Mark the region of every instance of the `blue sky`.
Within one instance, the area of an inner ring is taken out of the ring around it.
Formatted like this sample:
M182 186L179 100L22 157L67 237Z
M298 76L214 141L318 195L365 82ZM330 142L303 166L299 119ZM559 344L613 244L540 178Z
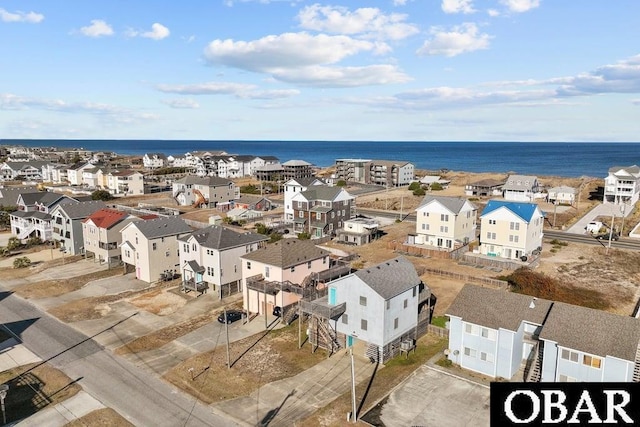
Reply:
M486 0L283 1L273 0L146 0L58 1L0 0L0 138L111 139L162 139L500 141L640 141L640 3L636 0Z

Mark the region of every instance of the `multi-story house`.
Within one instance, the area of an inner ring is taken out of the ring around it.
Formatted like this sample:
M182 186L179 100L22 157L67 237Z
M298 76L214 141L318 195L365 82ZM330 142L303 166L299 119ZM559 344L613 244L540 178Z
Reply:
M274 156L254 156L249 163L248 174L251 176L255 176L257 170L267 165L279 164L280 163L278 158Z
M343 227L344 221L355 217L355 198L344 189L340 187L317 186L313 186L308 189L293 196L291 202L294 212L294 231L297 233L308 232L312 237L317 238L333 234L339 229Z
M76 186L80 186L84 184L83 177L83 170L88 169L94 168L94 165L88 162L83 163L78 163L68 167L67 172L67 178L70 185Z
M122 261L133 268L137 279L150 283L160 280L167 270L178 272L180 270L179 239L191 233L192 229L180 218L173 216L130 222L121 229L122 242L120 246Z
M316 246L311 240L283 239L277 242L240 256L242 265L243 299L243 306L249 313L272 314L275 307L286 308L296 303L303 297L306 287L313 281L313 276L330 268L331 264L329 252Z
M343 228L339 229L337 233L338 241L348 244L357 245L361 245L369 243L378 237L379 227L378 221L374 219L359 216L343 221Z
M193 232L179 239L180 253L180 268L185 288L213 289L220 298L241 291L242 268L240 257L263 247L268 238L260 234L248 232L240 233L219 225L214 225Z
M144 194L144 184L143 175L137 171L129 169L125 169L120 171L114 171L107 174L106 179L106 187L112 195L140 195Z
M42 166L42 178L43 182L50 182L56 184L62 184L68 182L67 175L67 171L70 165L64 165L49 163Z
M381 160L374 160L369 163L365 177L365 183L370 184L378 185L386 187L396 187L411 184L415 178L415 167L412 163L406 162L389 161Z
M106 208L105 202L97 200L96 201L70 202L69 201L59 204L52 209L50 213L52 220L52 239L59 242L61 250L70 255L75 255L84 253L84 241L82 227L82 221L98 210Z
M514 175L510 175L502 188L503 194L503 198L508 201L529 202L541 196L541 187L536 176Z
M328 291L327 296L302 304L303 311L311 314L309 326L311 344L327 348L331 351L343 346L350 347L359 342L363 343L363 355L376 362L383 363L400 353L404 342L407 350L411 349L417 337L418 323L429 323L430 306L430 291L422 282L412 264L405 257L398 257L355 272L327 283Z
M17 205L18 210L10 213L11 232L16 235L19 239L24 239L30 237L37 237L44 241L52 240L53 230L51 222L52 218L50 213L57 205L66 201L74 201L76 200L62 194L51 192L34 192L32 193L22 193L18 196Z
M9 181L19 179L30 181L42 181L42 167L49 162L30 160L27 161L7 161L0 164L0 180L5 181Z
M543 299L515 293L467 284L461 290L447 311L449 318L449 348L446 355L450 360L464 368L481 373L490 377L532 382L621 382L640 381L640 361L638 349L640 342L640 319Z
M476 240L476 229L477 207L466 199L461 197L434 196L426 195L416 210L416 232L415 243L431 245L440 248L453 249Z
M522 203L490 200L485 207L481 215L480 254L509 259L521 259L530 255L535 251L540 251L542 247L544 215L535 203Z
M605 183L603 203L609 203L634 205L639 200L640 190L640 168L636 165L625 167L618 166L609 168L608 175L605 179Z
M200 177L189 175L181 179L177 180L172 184L173 192L173 196L180 206L186 206L191 205L197 207L221 208L219 205L229 205L236 199L240 198L240 189L231 181L223 178L215 177Z
M167 166L167 156L162 153L145 153L143 157L143 166L147 169L158 169Z
M565 186L559 186L547 189L547 202L554 203L564 205L574 205L576 200L576 189L571 187Z
M312 177L313 178L301 178L288 180L284 185L284 220L291 221L294 217L294 212L292 200L295 195L307 190L312 186L325 185L325 184L321 179Z
M120 245L122 241L121 231L125 226L131 222L140 220L140 218L114 209L107 208L96 211L82 221L85 254L88 258L92 257L96 261L110 265L119 263L121 259L121 252Z
M350 182L366 183L366 179L368 174L368 167L372 159L364 159L345 158L341 159L336 159L335 164L335 180L343 180Z

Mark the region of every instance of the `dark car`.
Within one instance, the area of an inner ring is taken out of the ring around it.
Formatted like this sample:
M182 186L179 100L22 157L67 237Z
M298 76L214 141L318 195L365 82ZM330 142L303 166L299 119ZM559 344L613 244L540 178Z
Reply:
M596 239L601 240L609 240L610 237L610 233L603 233L595 236ZM611 236L611 240L618 241L619 239L619 235L616 233L612 233Z
M274 315L272 316L280 317L282 314L282 308L279 306L275 306L272 313Z
M242 319L244 313L242 311L238 310L227 310L226 313L226 322L224 312L219 315L217 320L221 323L225 323L229 324Z

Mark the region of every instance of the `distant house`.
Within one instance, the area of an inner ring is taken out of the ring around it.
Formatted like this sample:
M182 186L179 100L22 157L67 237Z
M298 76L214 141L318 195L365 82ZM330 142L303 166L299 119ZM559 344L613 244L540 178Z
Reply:
M415 166L411 163L404 161L374 160L370 159L345 159L336 159L336 164L335 179L361 183L392 187L407 185L414 181L415 174Z
M436 196L426 195L416 210L416 235L414 243L431 245L440 248L453 249L476 240L476 227L477 207L466 199L461 197Z
M150 283L160 280L162 274L168 270L178 272L180 268L179 248L178 239L191 233L192 229L181 219L177 217L165 217L131 222L121 229L121 239L122 243L120 246L122 261L132 267L135 272L137 279Z
M465 195L467 196L484 197L501 196L503 193L502 189L505 182L504 180L485 179L468 184L465 185Z
M79 186L84 184L83 177L83 173L85 169L91 169L95 167L94 165L88 162L83 163L79 163L68 167L67 172L67 177L69 184L75 186Z
M182 206L187 206L216 208L223 204L228 206L227 210L231 209L232 202L240 197L240 192L238 187L231 181L223 178L215 177L200 177L189 175L181 179L175 181L172 185L174 199Z
M250 220L263 217L262 211L258 211L250 209L242 208L243 207L238 207L230 210L226 213L227 217L234 221L246 220Z
M167 157L162 153L145 153L143 157L143 166L147 169L158 169L167 166Z
M294 212L294 231L297 233L307 232L314 238L318 238L329 235L334 233L343 226L344 221L352 218L355 214L355 198L344 189L340 187L317 186L313 186L305 191L298 193L293 196L291 201Z
M339 229L337 233L337 237L339 242L356 245L361 245L369 243L378 237L379 227L379 222L371 218L361 217L354 217L343 222L343 228Z
M502 188L504 199L509 201L526 202L532 201L536 198L540 196L541 187L536 176L514 175L510 175Z
M15 180L19 178L23 180L32 181L42 181L42 167L49 162L31 160L25 161L7 161L0 164L0 181L8 181Z
M609 168L608 176L605 179L605 183L603 203L612 203L619 204L621 203L633 205L640 199L640 167L635 165L625 167L617 166Z
M18 196L17 203L17 210L10 213L11 232L21 239L32 237L37 237L44 241L51 240L53 235L52 218L50 213L57 205L66 201L73 201L75 200L62 194L51 192L33 192L31 193L22 193Z
M84 247L87 258L92 258L96 261L110 265L119 263L121 259L121 252L120 245L122 241L121 230L131 222L141 220L140 218L115 209L105 208L94 212L82 222L84 241Z
M116 195L140 195L144 194L144 186L143 175L139 172L134 170L126 169L119 171L114 171L107 174L106 179L107 187L110 193Z
M548 202L552 203L556 203L564 205L574 205L576 198L576 189L571 187L565 186L559 186L557 187L549 188L547 191L547 198Z
M448 358L462 367L495 378L499 377L515 381L540 382L623 382L640 381L640 361L638 349L640 342L640 320L627 316L622 316L598 310L551 301L502 290L498 290L466 284L446 312L449 317L449 341Z
M429 175L422 177L419 181L420 183L429 187L430 188L435 184L439 185L440 186L444 189L448 188L450 184L450 180L443 179L439 176L430 176Z
M323 347L333 351L341 347L352 347L358 342L363 342L363 355L377 362L382 363L399 354L404 342L408 343L407 348L411 348L417 336L419 318L428 323L430 292L418 276L413 265L405 257L398 257L355 272L329 282L327 296L303 304L303 310L311 314L309 328L311 344Z
M284 218L288 221L293 220L294 214L292 199L298 193L308 190L311 186L326 185L323 180L313 177L309 178L303 178L291 179L285 182L284 187Z
M75 255L84 253L84 242L82 225L82 221L95 212L106 207L103 201L95 200L97 201L69 202L65 202L57 205L51 210L52 224L52 239L60 243L60 249L71 255Z
M269 199L262 196L253 195L247 194L242 194L239 199L234 200L234 206L237 208L241 208L259 211L268 211L272 209L272 203Z
M260 234L248 232L240 233L219 225L213 225L193 232L180 238L180 269L185 287L192 288L212 289L220 298L242 291L242 262L240 256L256 251L265 245L268 237Z
M480 254L510 259L519 259L541 249L543 236L544 215L537 205L533 203L522 203L490 200L485 207L481 215Z

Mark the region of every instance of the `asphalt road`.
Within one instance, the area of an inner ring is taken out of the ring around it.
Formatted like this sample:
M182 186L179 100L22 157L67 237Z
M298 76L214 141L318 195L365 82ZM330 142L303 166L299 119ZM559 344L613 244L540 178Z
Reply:
M0 324L14 334L31 351L45 361L64 372L73 380L77 380L84 390L107 406L115 410L137 426L225 426L238 424L212 412L212 408L203 404L160 379L144 371L122 358L111 354L92 339L59 321L23 299L2 289L0 293Z

